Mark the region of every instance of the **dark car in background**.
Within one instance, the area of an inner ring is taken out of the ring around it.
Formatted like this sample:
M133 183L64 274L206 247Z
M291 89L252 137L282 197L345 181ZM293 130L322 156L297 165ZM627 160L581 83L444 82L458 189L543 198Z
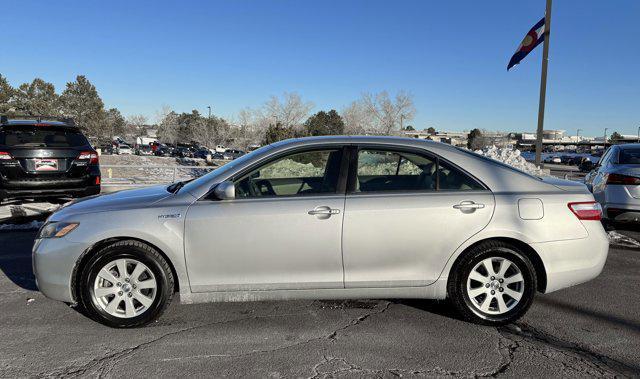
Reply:
M227 149L223 154L223 159L228 160L233 160L245 155L245 152L240 150L232 149Z
M173 156L174 148L170 146L161 144L162 145L157 146L157 147L154 153L155 156L168 157L169 157Z
M100 175L98 155L89 142L72 120L41 116L0 116L0 200L24 198L44 198L81 197L100 193Z

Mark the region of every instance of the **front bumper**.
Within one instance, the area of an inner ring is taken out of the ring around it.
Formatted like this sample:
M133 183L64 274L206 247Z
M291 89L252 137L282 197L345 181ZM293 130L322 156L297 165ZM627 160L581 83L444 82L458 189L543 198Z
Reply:
M71 242L64 237L60 238L51 238L36 240L32 250L32 263L37 285L40 291L47 297L56 300L72 303L76 301L73 297L71 285L75 266L79 258L90 246L80 243Z
M609 249L609 239L600 221L584 221L583 224L588 233L588 237L580 239L557 241L541 243L532 243L531 247L537 251L545 267L547 279L545 293L551 292L585 282L595 278L601 273L606 261Z

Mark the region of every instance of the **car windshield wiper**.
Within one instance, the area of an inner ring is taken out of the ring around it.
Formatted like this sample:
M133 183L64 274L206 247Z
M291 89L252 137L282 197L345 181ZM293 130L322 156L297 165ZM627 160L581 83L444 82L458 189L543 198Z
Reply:
M174 183L167 187L167 191L175 194L178 193L181 188L185 185L195 179L190 179L188 180L182 181Z
M167 191L174 194L178 192L186 183L185 181L181 181L172 184L167 187Z

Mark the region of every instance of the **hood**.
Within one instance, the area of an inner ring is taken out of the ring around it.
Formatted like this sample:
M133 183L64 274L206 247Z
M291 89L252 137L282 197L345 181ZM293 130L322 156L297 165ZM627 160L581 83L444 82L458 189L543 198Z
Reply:
M84 198L73 201L62 207L51 216L50 219L57 220L73 214L91 213L117 210L141 208L150 206L165 198L174 196L166 190L167 185L163 184L144 188L120 191L112 193Z
M552 177L543 177L542 180L543 182L554 186L562 190L571 192L586 193L590 193L588 189L584 183L576 181L574 181Z

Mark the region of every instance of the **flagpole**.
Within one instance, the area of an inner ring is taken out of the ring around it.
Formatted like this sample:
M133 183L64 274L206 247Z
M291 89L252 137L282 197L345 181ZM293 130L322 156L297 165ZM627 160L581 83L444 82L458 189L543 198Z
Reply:
M548 58L550 38L551 13L552 7L552 0L546 0L545 24L544 35L542 64L540 90L539 107L537 128L535 158L535 163L539 168L541 164L541 158L543 134L545 105L548 62Z

